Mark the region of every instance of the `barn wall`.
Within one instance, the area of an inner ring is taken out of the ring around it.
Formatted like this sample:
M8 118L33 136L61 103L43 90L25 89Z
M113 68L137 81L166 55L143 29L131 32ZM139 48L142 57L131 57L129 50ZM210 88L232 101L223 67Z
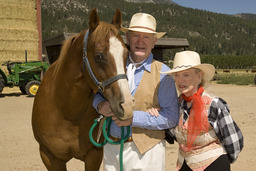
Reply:
M39 36L37 26L37 19L36 0L0 0L0 63L8 60L13 61L20 61L25 62L25 50L27 50L28 61L34 61L39 59L38 53L39 49Z

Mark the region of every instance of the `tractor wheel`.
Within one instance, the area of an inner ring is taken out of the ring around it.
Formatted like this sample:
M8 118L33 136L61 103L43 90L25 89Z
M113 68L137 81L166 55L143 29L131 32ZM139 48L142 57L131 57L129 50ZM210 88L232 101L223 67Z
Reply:
M4 80L3 76L0 74L0 94L3 90L5 81Z
M34 97L36 94L38 90L40 83L39 81L31 81L27 83L25 87L26 93L29 97Z
M25 86L19 86L20 90L23 94L27 94L26 91Z

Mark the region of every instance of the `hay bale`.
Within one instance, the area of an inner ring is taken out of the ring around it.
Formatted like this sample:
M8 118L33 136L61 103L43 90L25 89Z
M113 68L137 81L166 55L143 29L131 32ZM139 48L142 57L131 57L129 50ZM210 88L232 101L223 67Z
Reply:
M36 0L1 0L0 4L6 4L12 6L25 6L29 8L35 8L36 6Z
M37 30L21 29L12 29L2 28L4 29L0 29L0 39L1 41L8 40L23 40L38 41L38 32ZM7 34L8 36L8 37L6 36Z
M22 50L18 50L14 51L15 50L11 51L0 51L0 64L9 60L12 61L24 62L25 60L25 49L24 51ZM34 61L38 60L37 55L38 57L38 51L36 50L31 50L27 52L27 57L28 61ZM11 59L10 57L11 55Z
M0 11L0 18L10 18L15 19L32 20L36 20L36 10L33 8L29 8L25 6L19 6L0 4L0 8L5 9Z
M1 0L0 5L0 63L4 62L8 60L13 61L25 61L25 50L29 51L28 52L28 60L33 61L40 59L38 56L39 36L37 28L37 17L36 4L36 0Z

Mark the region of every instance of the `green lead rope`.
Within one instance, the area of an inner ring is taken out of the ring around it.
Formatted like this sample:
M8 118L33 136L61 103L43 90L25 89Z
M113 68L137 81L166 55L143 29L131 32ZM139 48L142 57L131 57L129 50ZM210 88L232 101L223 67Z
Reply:
M109 138L110 132L110 128L112 121L111 117L107 117L103 124L103 128L102 129L103 135L105 139L102 143L98 143L94 141L92 134L93 134L93 131L96 126L100 121L103 117L103 115L100 115L99 118L95 119L93 124L89 132L89 138L92 144L97 147L103 147L107 142L111 144L118 145L120 144L119 162L120 164L120 171L123 171L123 150L124 142L129 138L130 130L130 126L126 126L127 130L126 136L124 136L124 128L122 125L121 130L121 140L119 141L113 141ZM106 132L106 127L108 123L108 127Z

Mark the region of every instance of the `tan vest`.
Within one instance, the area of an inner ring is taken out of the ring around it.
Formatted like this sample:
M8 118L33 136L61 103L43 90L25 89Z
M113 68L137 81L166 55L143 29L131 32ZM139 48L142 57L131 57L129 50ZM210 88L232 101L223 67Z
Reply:
M162 63L158 61L154 60L153 59L151 66L151 72L149 72L145 70L142 77L141 81L135 93L134 97L136 101L135 110L140 111L145 111L150 108L154 107L158 107L159 109L158 96L158 91L160 83L160 72L162 67ZM132 136L133 140L137 147L140 153L142 154L149 150L164 139L165 135L165 132L161 130L150 130L139 128L133 127L132 130Z

